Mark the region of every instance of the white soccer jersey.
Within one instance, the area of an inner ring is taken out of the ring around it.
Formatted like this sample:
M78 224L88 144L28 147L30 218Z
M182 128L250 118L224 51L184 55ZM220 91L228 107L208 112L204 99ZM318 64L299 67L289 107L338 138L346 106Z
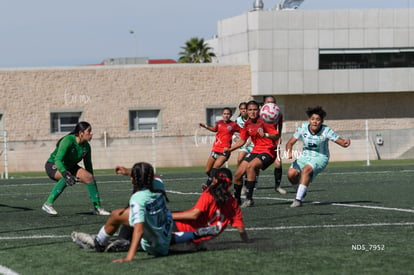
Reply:
M319 132L315 134L312 134L309 129L310 122L301 124L303 125L298 128L294 134L294 138L302 140L303 144L303 150L302 155L305 156L316 157L321 156L329 158L329 145L328 147L329 140L335 142L339 137L334 131L327 126L323 124Z
M242 116L238 116L236 120L236 123L242 128L244 127L245 121Z

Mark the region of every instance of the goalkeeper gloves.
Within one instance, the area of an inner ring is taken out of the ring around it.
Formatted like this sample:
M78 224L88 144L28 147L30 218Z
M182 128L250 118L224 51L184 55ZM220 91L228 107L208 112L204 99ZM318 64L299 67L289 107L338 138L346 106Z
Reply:
M78 178L70 173L71 172L65 171L62 174L62 175L64 178L66 182L67 187L68 186L71 186L75 184L78 180Z

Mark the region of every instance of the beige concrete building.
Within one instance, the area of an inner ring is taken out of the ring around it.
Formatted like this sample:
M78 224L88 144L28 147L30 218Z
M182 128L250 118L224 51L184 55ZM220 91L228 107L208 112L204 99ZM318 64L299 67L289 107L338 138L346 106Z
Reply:
M277 10L259 10L219 21L217 38L211 42L218 56L218 64L130 65L115 65L56 68L0 69L0 125L1 139L0 171L40 171L58 139L73 128L78 119L91 122L95 134L92 143L94 168L111 168L118 164L129 166L139 160L152 162L156 166L204 166L215 135L197 126L199 122L215 123L223 107L236 108L240 102L254 99L261 101L264 95L275 95L286 120L283 133L283 141L287 140L297 126L306 119L305 110L308 106L322 105L328 114L326 123L343 136L352 138L352 146L347 149L331 146L333 160L354 160L414 157L414 111L412 104L414 97L414 11L410 9L370 10L326 10L322 11L302 10L283 11ZM230 160L231 165L235 163L235 153Z
M4 167L4 157L7 152L8 171L40 171L58 139L73 128L73 119L86 120L92 124L94 135L92 143L95 168L111 168L118 164L130 166L139 159L154 162L159 166L184 166L203 165L211 147L211 133L199 130L198 123L207 121L206 111L214 115L225 106L236 108L241 100L250 100L250 67L246 65L233 66L225 65L177 65L100 66L63 68L18 69L0 69L0 101L1 128L7 135L7 144L2 138L2 145L7 145L7 150L1 153L0 167Z

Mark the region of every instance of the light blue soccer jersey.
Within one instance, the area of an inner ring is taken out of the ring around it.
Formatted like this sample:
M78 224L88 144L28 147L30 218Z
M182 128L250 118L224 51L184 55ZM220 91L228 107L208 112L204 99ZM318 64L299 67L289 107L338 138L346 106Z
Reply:
M314 134L310 132L309 128L310 122L302 123L302 126L298 128L294 134L294 138L302 140L303 144L303 148L302 155L306 157L325 157L329 158L329 145L328 147L329 140L335 142L339 137L334 131L327 126L323 125L318 133Z
M158 256L168 254L171 238L171 233L173 226L173 222L171 212L167 209L165 196L161 193L152 193L149 189L144 189L133 194L130 199L130 210L129 221L131 226L137 223L144 222L144 232L141 242L142 248L149 253ZM153 182L154 189L164 190L164 186L161 179L155 178Z
M253 150L254 144L251 142L248 146L244 145L239 149L243 151L244 151L248 153L249 153ZM244 126L245 122L242 116L238 116L236 120L236 122L242 129Z
M245 122L242 116L238 116L236 120L236 122L242 129L244 126Z

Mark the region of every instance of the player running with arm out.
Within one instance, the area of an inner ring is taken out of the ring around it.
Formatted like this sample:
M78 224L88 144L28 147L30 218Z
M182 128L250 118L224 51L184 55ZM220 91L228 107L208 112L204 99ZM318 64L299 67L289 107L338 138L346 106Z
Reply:
M350 139L344 139L340 137L331 129L326 125L323 124L326 113L320 106L312 108L308 108L306 112L308 117L308 122L304 123L296 131L286 144L286 149L289 159L292 159L292 149L294 144L300 139L303 143L303 148L301 156L293 162L287 173L288 178L291 183L297 190L296 197L290 207L300 207L305 196L309 185L321 171L325 169L329 161L329 149L328 144L330 140L343 147L348 147L351 143Z
M208 126L203 123L199 123L199 126L216 133L215 141L212 147L212 150L208 159L205 169L205 173L207 174L208 178L206 183L201 186L203 190L210 186L212 179L212 173L214 173L216 169L220 168L230 157L230 152L224 152L224 148L229 148L232 142L232 138L235 132L240 132L240 127L236 122L232 121L231 122L232 110L226 106L222 111L222 120L218 121L215 126Z

